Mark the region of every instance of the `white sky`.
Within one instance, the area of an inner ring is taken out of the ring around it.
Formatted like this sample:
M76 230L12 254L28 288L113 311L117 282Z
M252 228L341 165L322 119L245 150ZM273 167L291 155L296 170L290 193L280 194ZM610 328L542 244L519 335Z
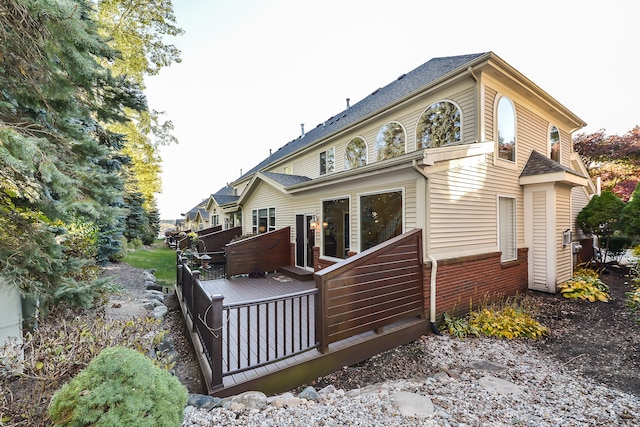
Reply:
M605 130L607 134L624 134L640 123L637 102L640 98L638 60L640 3L627 0L541 0L525 2L493 0L397 0L393 1L363 0L173 0L178 25L187 33L170 41L182 51L182 60L147 80L149 107L166 113L165 118L173 121L179 144L161 149L163 193L157 196L161 219L175 219L267 157L269 152L300 136L300 123L308 130L345 108L345 99L350 97L352 106L375 90L432 58L493 51L589 124L577 133Z

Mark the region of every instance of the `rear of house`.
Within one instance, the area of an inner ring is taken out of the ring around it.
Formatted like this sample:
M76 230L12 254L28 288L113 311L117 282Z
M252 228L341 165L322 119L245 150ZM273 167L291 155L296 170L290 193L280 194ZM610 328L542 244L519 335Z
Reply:
M345 109L292 140L234 182L210 197L206 207L209 219L225 228L241 225L244 234L258 234L291 227L292 265L318 271L410 230L422 229L425 278L425 311L430 311L433 320L445 311L466 310L472 302L497 293L509 295L529 288L554 293L557 285L570 277L575 260L572 240L580 237L574 219L595 189L574 150L571 135L585 123L494 53L486 53L432 59L354 104L347 100Z

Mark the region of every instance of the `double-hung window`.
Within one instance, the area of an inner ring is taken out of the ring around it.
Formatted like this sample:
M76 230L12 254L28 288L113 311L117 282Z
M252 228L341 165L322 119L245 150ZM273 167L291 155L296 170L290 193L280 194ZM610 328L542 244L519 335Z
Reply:
M516 199L512 197L504 197L500 196L498 199L498 216L499 228L498 232L499 236L499 249L501 252L501 262L516 260L517 258L516 231Z
M335 148L330 148L320 153L320 175L323 175L334 172L335 168Z
M252 232L255 234L263 233L269 231L274 231L276 228L276 211L275 207L270 207L272 208L254 209L252 212Z

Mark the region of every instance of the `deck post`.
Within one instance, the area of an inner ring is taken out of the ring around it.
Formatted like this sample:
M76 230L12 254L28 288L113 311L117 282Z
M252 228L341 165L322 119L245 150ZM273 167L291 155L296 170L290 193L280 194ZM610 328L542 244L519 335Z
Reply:
M210 355L212 364L211 368L212 372L211 385L212 389L223 386L223 351L222 332L223 310L223 302L224 298L221 294L211 295L211 308L207 314L206 323L211 330L211 345L209 346L211 353Z
M327 282L325 281L324 276L315 275L316 286L318 293L315 299L315 332L319 351L324 354L328 352L329 340L329 335L327 326L328 318L328 306L327 302L328 296Z
M193 314L194 312L195 307L194 300L194 287L199 285L198 284L199 280L200 282L200 272L199 270L196 270L192 271L192 277L191 286L190 301L188 301L188 304L192 311Z

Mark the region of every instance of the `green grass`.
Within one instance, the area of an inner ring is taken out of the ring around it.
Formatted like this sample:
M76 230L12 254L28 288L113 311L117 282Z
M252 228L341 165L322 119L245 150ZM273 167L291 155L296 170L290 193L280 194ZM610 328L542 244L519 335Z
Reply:
M124 262L136 268L151 269L156 269L155 275L159 285L174 286L176 278L176 250L170 248L162 241L156 241L151 248L144 248L127 252L124 258Z

